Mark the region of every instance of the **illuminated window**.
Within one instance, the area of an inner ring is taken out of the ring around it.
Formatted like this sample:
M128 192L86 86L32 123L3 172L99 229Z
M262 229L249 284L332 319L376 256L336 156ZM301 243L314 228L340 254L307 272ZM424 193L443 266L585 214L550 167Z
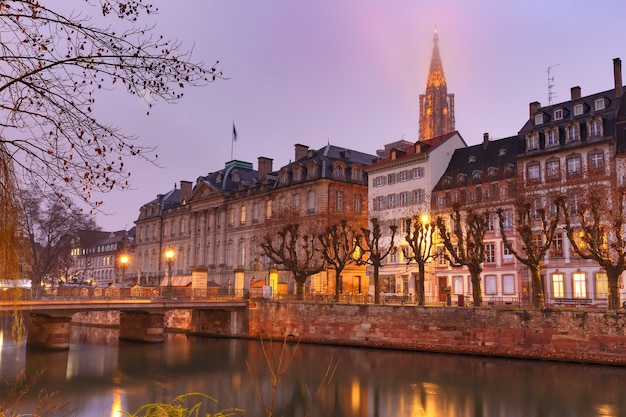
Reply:
M564 274L560 273L555 273L551 275L552 282L552 286L553 294L552 294L554 298L563 298L565 293L564 288Z
M606 272L595 272L595 279L596 297L608 297L608 278Z
M576 272L572 275L573 293L574 298L587 298L587 289L586 274L582 272Z
M243 204L240 208L240 223L241 225L245 225L246 223L246 206L244 205Z
M272 216L272 200L267 200L266 205L266 219L270 219Z

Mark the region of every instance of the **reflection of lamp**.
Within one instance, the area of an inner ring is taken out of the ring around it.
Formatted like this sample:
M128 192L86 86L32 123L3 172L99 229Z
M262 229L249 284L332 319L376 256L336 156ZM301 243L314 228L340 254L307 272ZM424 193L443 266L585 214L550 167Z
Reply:
M124 254L120 257L121 277L121 281L120 285L121 289L123 289L125 284L125 274L127 265L129 261L129 259L128 255Z
M172 295L172 265L174 256L174 252L172 249L168 249L165 253L166 261L168 272L168 291L170 298Z

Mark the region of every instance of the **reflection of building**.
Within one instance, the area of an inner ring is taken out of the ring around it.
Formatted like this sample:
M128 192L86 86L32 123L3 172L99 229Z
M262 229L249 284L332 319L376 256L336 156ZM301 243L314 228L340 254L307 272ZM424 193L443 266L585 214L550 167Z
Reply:
M626 108L623 94L621 60L615 58L613 67L614 73L614 89L583 96L580 87L572 87L569 101L542 107L536 102L531 103L529 118L518 134L518 167L519 177L524 186L519 188L533 204L533 211L543 207L549 215L556 211L555 200L556 195L565 195L572 212L577 214L577 207L583 203L585 191L589 186L603 186L613 187L624 182L624 152L626 148L626 138L623 125L626 121ZM596 262L581 259L572 250L563 228L559 228L542 268L543 279L547 298L590 298L594 303L606 301L606 274ZM610 193L607 197L607 207L611 202Z
M394 242L400 250L389 256L380 272L381 290L386 293L414 293L413 277L417 272L417 265L407 264L404 253L409 249L405 239L406 232L404 219L419 215L428 214L430 210L430 197L431 191L443 173L455 149L466 147L465 142L457 131L449 134L416 143L402 142L387 145L379 154L384 158L366 168L369 179L368 197L369 203L369 217L380 219L384 238L380 241L387 247L390 237L390 224L398 227ZM431 279L427 274L427 283Z
M69 284L93 284L102 287L112 284L120 285L121 273L119 262L119 257L122 252L129 254L129 263L125 276L127 281L136 282L137 276L130 272L133 262L132 250L135 227L128 231L107 232L103 231L79 231L72 243L71 255L73 260L73 265L65 281Z
M248 162L230 161L220 170L198 178L193 188L189 182L181 182L181 188L173 190L144 205L137 221L136 268L144 276L162 277L164 273L163 252L169 248L174 249L173 276L190 276L194 273L202 273L222 287L235 290L248 289L250 282L262 279L269 283L271 269L279 268L279 282L293 283L291 276L278 265L271 265L263 255L260 245L262 236L267 232L268 221L279 219L286 212L294 214L300 223L316 218L325 221L337 221L344 217L356 222L358 228L365 225L367 212L367 178L363 169L375 160L376 156L330 145L315 151L303 145L295 145L295 161L274 172L271 158L259 157L257 170ZM358 291L368 289L363 267L347 268L342 275L344 291ZM307 291L332 292L334 273L320 273L308 282Z
M502 241L496 209L503 210L505 228L510 231L507 235L509 242L516 242L517 234L513 226L514 212L513 205L516 187L516 168L517 136L491 141L485 133L482 144L456 150L445 172L439 180L432 193L432 205L434 213L447 221L448 225L453 205L458 204L462 212L471 207L473 210L488 212L487 231L484 238L485 256L481 283L485 302L498 301L515 303L523 296L528 297L528 286L526 273L522 276L518 273L521 264L507 249ZM471 296L472 292L469 271L464 267L451 267L444 257L440 257L435 261L436 277L430 290L441 301L445 301L444 289L450 286L450 292L456 302L458 295ZM437 251L444 251L443 246L439 246Z
M425 140L440 136L455 131L454 102L454 94L447 94L447 86L441 59L439 52L437 31L435 31L434 38L434 43L428 76L425 94L420 94L419 136L419 140Z

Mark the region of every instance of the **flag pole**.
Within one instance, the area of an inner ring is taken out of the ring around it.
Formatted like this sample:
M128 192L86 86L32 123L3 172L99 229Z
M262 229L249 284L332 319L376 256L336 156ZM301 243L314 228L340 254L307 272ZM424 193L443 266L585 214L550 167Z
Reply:
M236 140L237 133L236 130L234 122L234 119L233 121L233 125L231 143L231 162L233 159L233 153L234 143Z

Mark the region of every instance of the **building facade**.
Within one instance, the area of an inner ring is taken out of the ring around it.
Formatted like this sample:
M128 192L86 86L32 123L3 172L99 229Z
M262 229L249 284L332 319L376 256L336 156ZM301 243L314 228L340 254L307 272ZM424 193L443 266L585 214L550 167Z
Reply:
M328 222L346 217L358 227L367 225L367 176L364 169L378 157L328 144L317 151L299 143L295 148L294 162L275 170L271 159L262 156L258 160L258 169L254 170L251 162L229 161L223 169L198 178L194 186L189 183L181 183L180 189L172 191L143 206L136 224L137 230L136 251L138 274L158 278L162 284L166 276L165 251L171 248L175 253L172 265L174 280L184 286L191 282L195 274L206 278L221 287L236 291L249 289L252 282L264 281L267 285L273 280L272 271L276 269L278 284L293 285L293 280L288 272L269 262L261 248L261 241L270 223L294 221L294 216L301 222L311 219ZM364 266L347 268L342 274L342 287L344 291L365 292L368 286ZM324 272L311 278L307 284L307 291L311 293L331 293L335 287L330 273ZM273 292L277 289L274 281Z

